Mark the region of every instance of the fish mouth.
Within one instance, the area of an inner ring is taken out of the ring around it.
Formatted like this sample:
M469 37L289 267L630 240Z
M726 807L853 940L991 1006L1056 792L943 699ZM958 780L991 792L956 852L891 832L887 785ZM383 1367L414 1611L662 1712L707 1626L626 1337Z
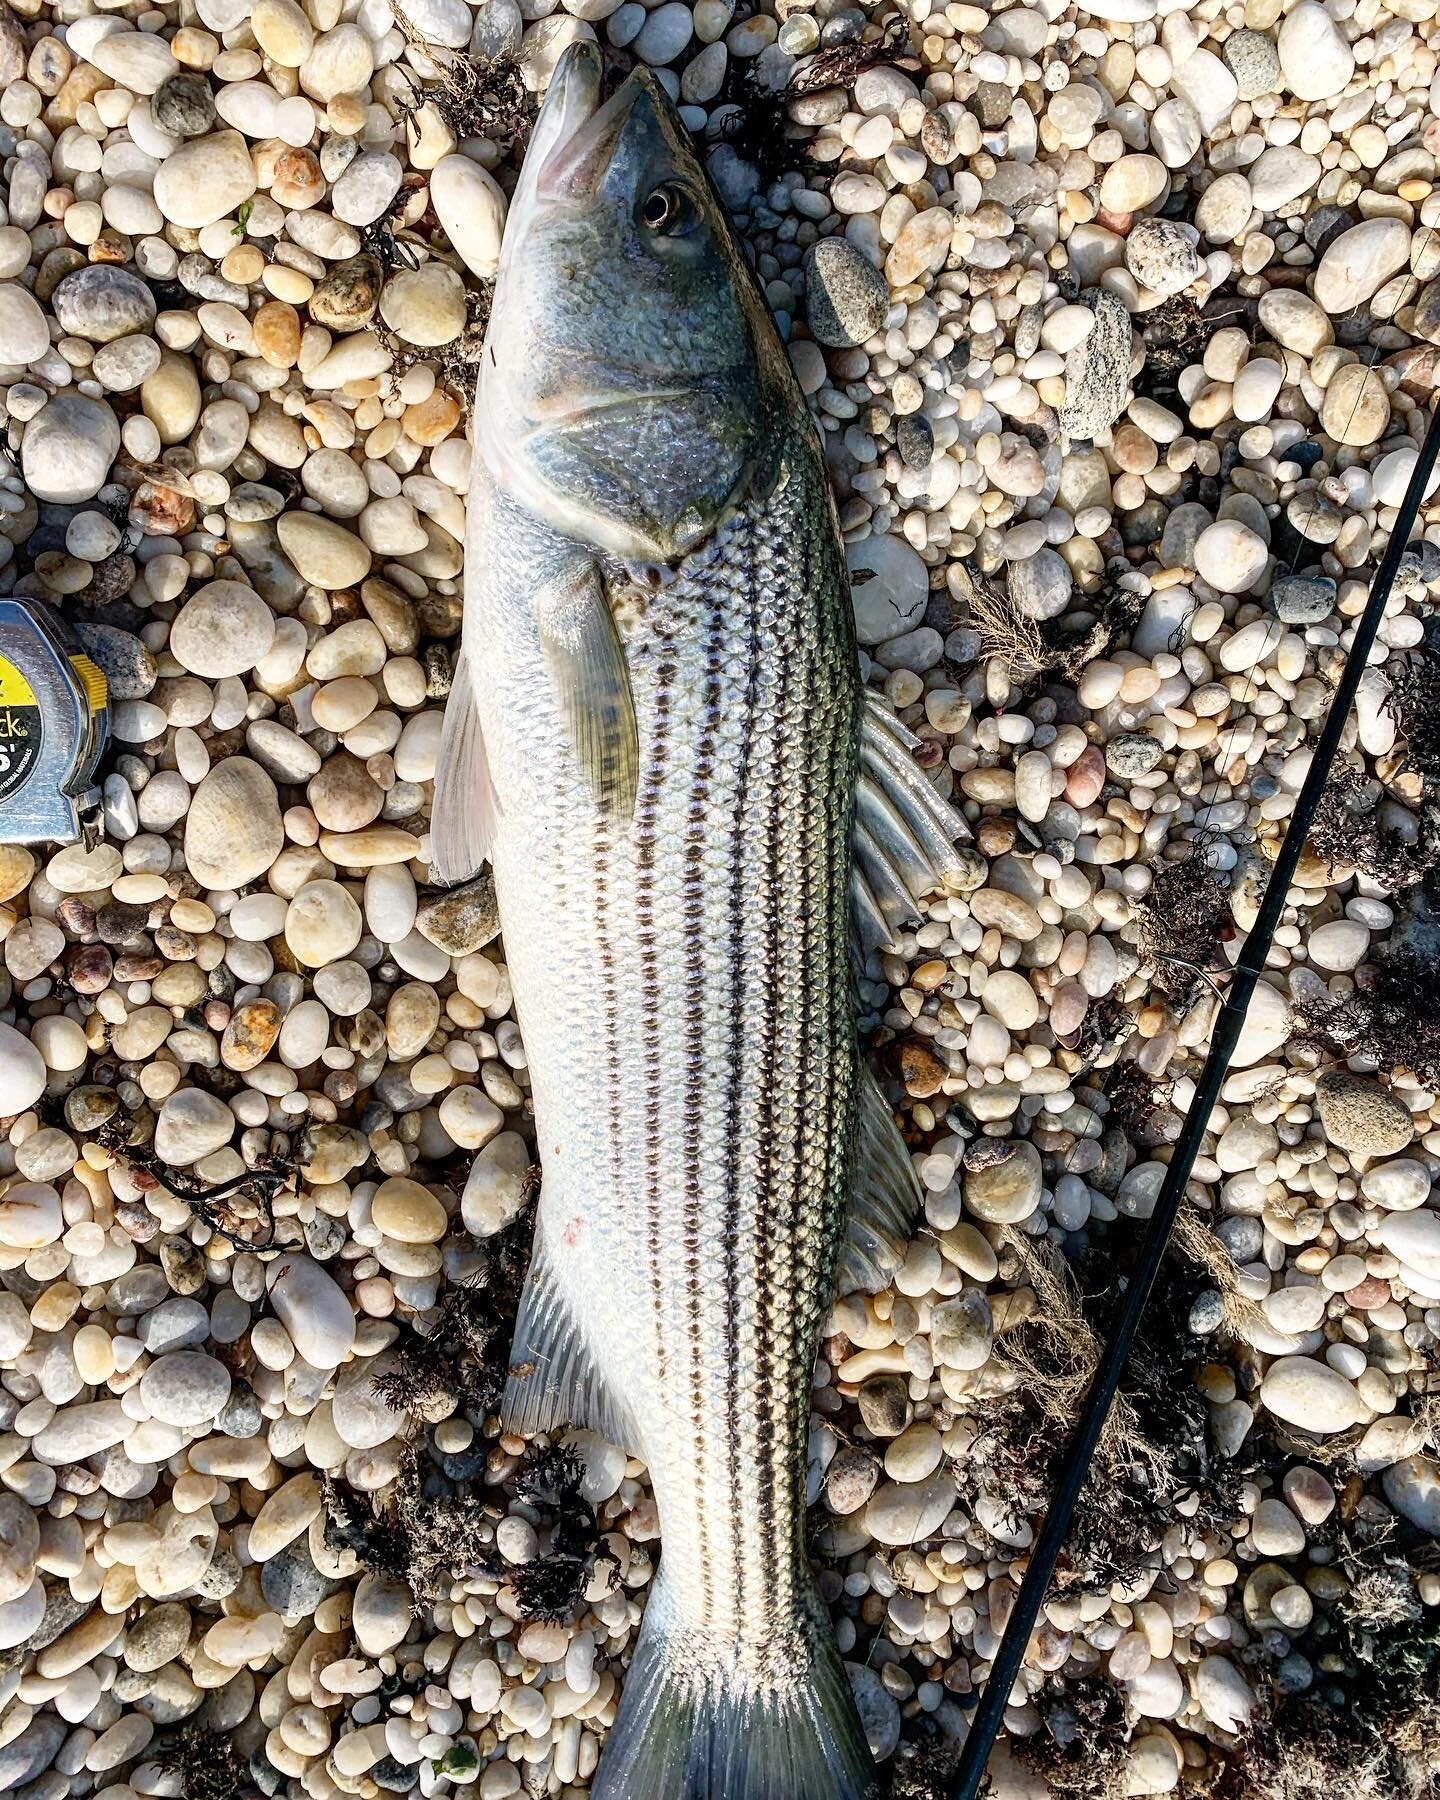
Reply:
M635 69L606 101L601 100L601 61L597 46L585 40L569 45L557 65L534 128L526 164L534 163L533 193L540 201L583 201L593 197L611 163L627 122L637 105L654 91L654 77L644 66Z

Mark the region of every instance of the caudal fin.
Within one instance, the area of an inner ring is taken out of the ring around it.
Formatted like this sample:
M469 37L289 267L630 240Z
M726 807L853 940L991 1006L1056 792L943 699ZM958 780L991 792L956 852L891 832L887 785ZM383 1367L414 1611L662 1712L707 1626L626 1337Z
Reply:
M626 1681L618 1717L607 1738L591 1788L591 1800L875 1800L880 1789L844 1667L826 1625L818 1625L807 1650L808 1666L793 1668L777 1684L759 1686L731 1672L696 1672L693 1650L648 1612Z

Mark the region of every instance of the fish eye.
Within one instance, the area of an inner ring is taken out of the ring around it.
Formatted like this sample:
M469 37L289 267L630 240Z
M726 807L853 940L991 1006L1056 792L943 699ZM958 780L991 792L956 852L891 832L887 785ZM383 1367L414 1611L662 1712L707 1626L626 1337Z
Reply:
M652 189L641 204L640 218L646 229L658 235L681 238L693 230L699 219L698 209L688 190L676 182L664 182Z

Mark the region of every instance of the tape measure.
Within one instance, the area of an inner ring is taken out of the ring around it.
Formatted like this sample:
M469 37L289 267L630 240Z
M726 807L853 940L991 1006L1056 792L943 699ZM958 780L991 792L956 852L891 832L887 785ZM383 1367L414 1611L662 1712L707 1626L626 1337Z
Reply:
M57 612L31 598L0 598L0 842L75 841L96 828L100 795L91 783L108 735L108 696L105 675L80 648Z

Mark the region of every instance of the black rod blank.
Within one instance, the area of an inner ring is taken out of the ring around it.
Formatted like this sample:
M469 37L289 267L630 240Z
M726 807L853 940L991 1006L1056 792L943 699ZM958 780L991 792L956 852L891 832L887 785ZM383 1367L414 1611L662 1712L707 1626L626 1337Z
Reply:
M1068 1445L1051 1503L1029 1556L1027 1569L964 1745L952 1800L975 1800L1018 1673L1088 1475L1094 1453L1128 1363L1136 1331L1163 1260L1184 1193L1238 1041L1253 991L1265 964L1298 863L1341 742L1342 735L1440 448L1440 409L1436 407L1362 614L1253 927L1239 953L1214 1024L1209 1052L1126 1287L1121 1311L1097 1366L1080 1421Z

